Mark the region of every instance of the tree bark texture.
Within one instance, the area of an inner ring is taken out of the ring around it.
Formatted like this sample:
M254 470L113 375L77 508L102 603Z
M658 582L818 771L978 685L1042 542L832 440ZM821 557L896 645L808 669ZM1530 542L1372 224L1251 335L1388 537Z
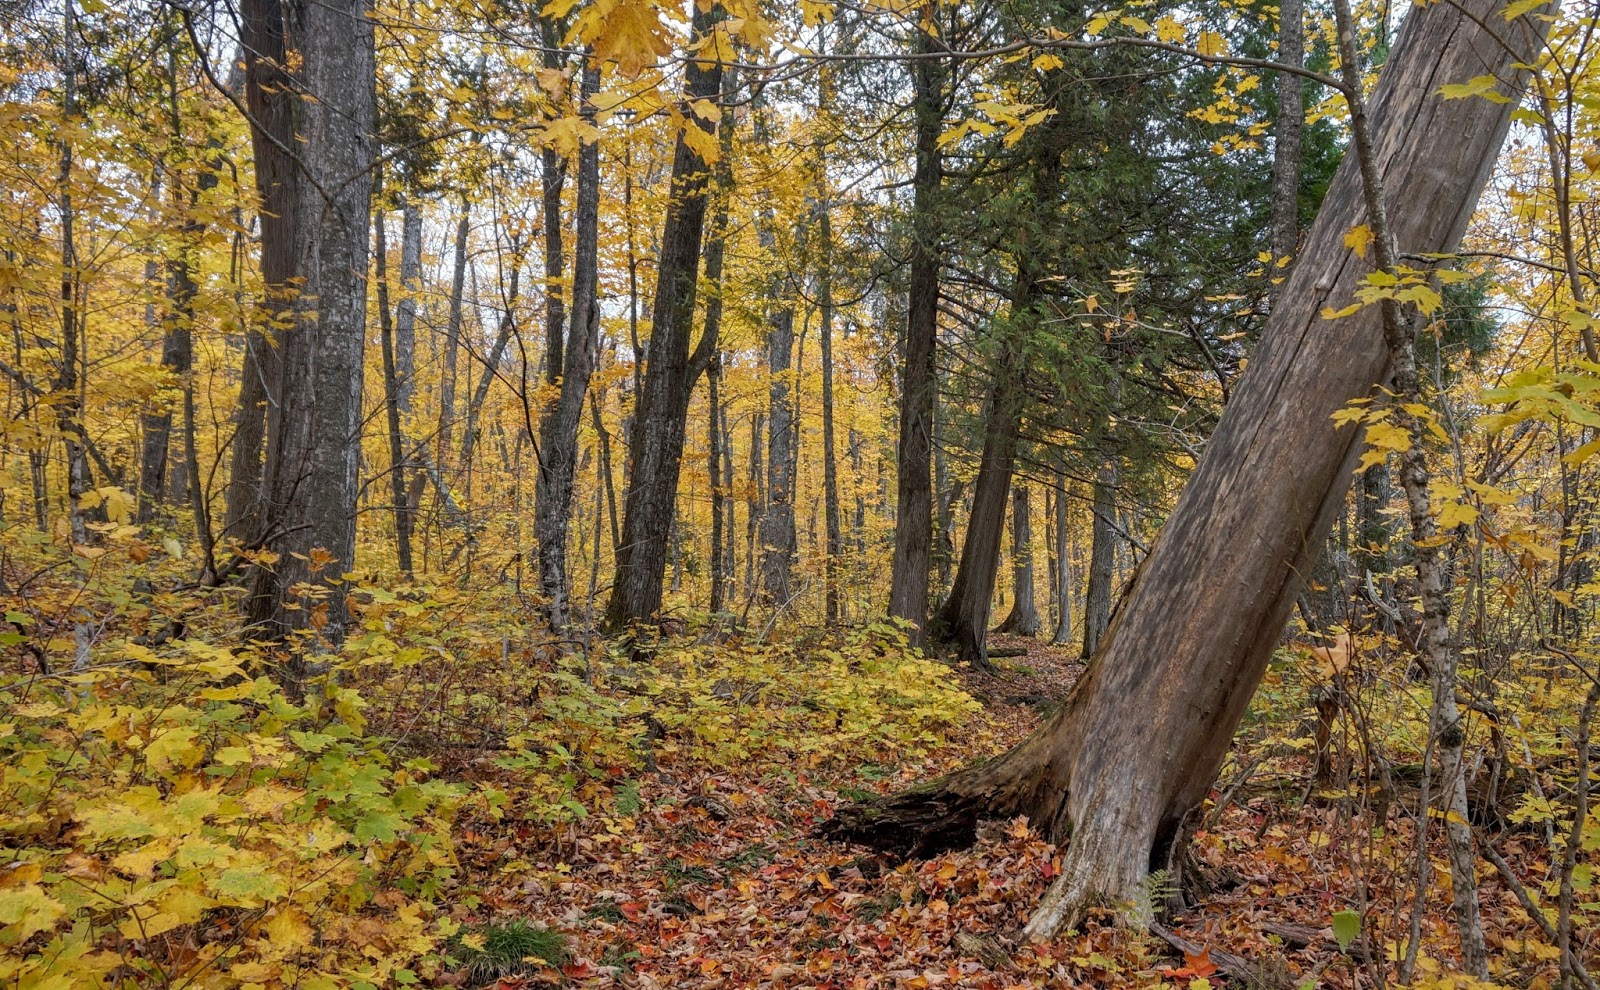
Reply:
M1057 607L1056 626L1051 639L1052 645L1066 645L1072 641L1072 597L1073 585L1070 552L1068 500L1065 477L1058 474L1054 502L1054 554L1056 561L1055 574Z
M1041 938L1078 922L1091 905L1144 902L1140 886L1152 867L1166 867L1187 816L1203 801L1300 590L1300 580L1342 502L1360 445L1356 432L1335 430L1329 417L1387 380L1392 369L1381 318L1375 306L1332 321L1320 314L1346 305L1372 266L1342 243L1347 231L1368 219L1357 162L1348 157L1339 170L1255 354L1178 504L1144 563L1090 667L1051 721L1007 755L871 805L841 812L829 832L920 852L969 842L978 817L1024 815L1056 842L1070 840L1061 872L1025 930ZM1502 79L1520 79L1513 63L1529 61L1528 28L1511 32L1523 53L1506 52L1487 25L1503 25L1496 0L1467 0L1412 8L1371 105L1375 161L1388 189L1404 191L1404 205L1393 212L1394 239L1404 254L1450 252L1458 244L1507 128L1512 103L1438 97L1439 86L1493 73Z
M1012 531L1013 609L996 631L1002 633L1028 637L1037 636L1042 624L1035 601L1034 570L1029 489L1024 483L1013 484Z
M942 176L942 158L938 143L943 118L944 72L941 59L929 57L939 49L939 41L919 25L914 48L920 57L911 63L916 154L907 319L901 374L895 537L892 562L889 616L911 622L910 641L916 647L926 642L932 537L932 493L931 466L936 378L936 356L940 260L938 202Z
M790 396L794 338L794 307L786 300L769 318L767 342L768 388L768 417L767 498L761 526L761 587L763 601L780 607L791 598L792 563L796 552L796 522L793 502L796 464L794 407Z
M1090 560L1084 603L1084 634L1080 658L1087 660L1095 655L1105 634L1110 619L1112 604L1116 542L1114 490L1116 483L1115 466L1109 464L1102 467L1097 473L1093 488Z
M560 376L560 393L542 421L535 523L540 565L540 577L550 629L559 631L566 625L569 579L566 556L579 434L586 393L597 361L599 320L598 290L599 141L588 141L579 148L576 204L571 323ZM596 112L592 101L600 86L600 66L592 55L586 61L581 78L581 115L591 124Z
M629 487L625 502L623 533L605 625L613 630L654 618L661 607L668 535L674 516L690 388L689 338L694 315L701 244L710 182L707 162L679 135L676 142L670 184L670 200L661 238L648 365L637 402L635 426L631 437ZM708 56L692 58L685 70L684 101L715 100L720 90L723 65ZM697 41L710 40L724 12L715 4L708 10L694 9L692 34ZM715 126L687 109L684 126L710 131Z
M295 84L288 71L286 16L282 0L240 0L240 39L245 68L245 101L248 112L256 190L259 199L260 269L265 293L256 310L256 324L247 329L234 437L230 454L230 471L223 535L249 544L262 538L263 454L269 408L279 400L268 388L280 379L278 337L289 325L301 180L295 150Z
M1278 259L1292 257L1298 244L1298 197L1302 152L1301 148L1304 125L1303 91L1305 82L1301 76L1290 72L1279 72L1276 89L1278 104L1274 135L1274 152L1271 191L1271 246L1274 270ZM1281 0L1279 43L1277 60L1285 65L1302 66L1304 59L1303 0Z
M289 7L301 66L297 140L309 187L299 203L296 273L303 281L293 306L293 326L282 336L278 403L270 409L265 484L274 565L257 568L250 618L271 639L308 625L318 628L324 641L336 644L343 636L346 621L341 574L353 568L362 393L375 110L374 30L366 0L298 0ZM324 601L292 601L290 589L304 581L322 586ZM313 550L327 553L329 560L313 559Z
M1014 348L1004 341L985 417L985 438L960 559L950 593L930 624L929 641L949 649L956 658L986 670L990 669L985 642L999 561L1005 517L1020 432L1022 408L1025 398Z

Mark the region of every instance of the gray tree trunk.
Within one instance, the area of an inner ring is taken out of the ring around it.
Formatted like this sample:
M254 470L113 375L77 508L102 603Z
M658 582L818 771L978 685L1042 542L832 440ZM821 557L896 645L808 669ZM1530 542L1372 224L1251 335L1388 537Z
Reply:
M377 177L379 202L373 216L374 236L374 273L376 281L376 301L379 313L380 340L384 377L384 392L388 450L390 461L389 487L393 504L391 509L394 520L397 564L403 577L410 578L413 572L412 548L404 439L402 428L401 387L397 361L394 321L391 317L388 283L387 233L381 189L383 174L380 168Z
M1035 600L1034 567L1029 490L1026 484L1017 483L1013 485L1012 540L1013 575L1013 609L996 631L1002 633L1028 637L1038 636L1042 624Z
M585 397L596 364L599 330L598 280L598 226L600 187L598 140L581 145L578 155L571 326L565 350L558 397L541 422L541 440L536 495L536 537L538 541L541 585L550 629L559 631L566 625L569 581L566 558L578 439ZM600 65L592 55L586 59L581 78L581 116L592 124L595 113L593 99L600 86Z
M223 537L253 544L264 537L263 453L269 408L278 401L268 386L281 378L278 338L289 325L293 293L301 179L295 159L295 85L288 72L287 27L283 0L240 0L240 39L245 68L245 99L249 120L256 189L261 206L258 218L261 245L259 263L264 289L252 327L247 328L234 436L232 444Z
M1347 305L1372 267L1343 243L1347 231L1369 219L1354 157L1343 163L1260 343L1190 481L1145 562L1091 666L1051 721L1009 754L860 810L842 812L832 832L925 851L970 842L978 816L1026 815L1053 840L1070 840L1060 873L1024 932L1043 938L1077 922L1096 903L1149 903L1141 888L1152 866L1169 866L1190 816L1206 795L1300 591L1300 581L1344 499L1361 441L1358 432L1333 428L1330 417L1355 399L1369 398L1393 370L1377 306L1331 321L1320 314ZM1509 81L1522 78L1515 65L1533 60L1529 36L1545 26L1522 22L1507 29L1494 0L1412 7L1373 101L1374 162L1386 186L1406 198L1393 215L1393 241L1409 256L1454 251L1492 167L1516 102L1440 98L1439 86L1490 74Z
M1087 660L1096 654L1108 626L1112 604L1117 536L1114 524L1115 513L1114 492L1116 481L1115 467L1109 464L1100 468L1093 486L1092 523L1090 562L1084 604L1084 634L1080 658Z
M1055 630L1051 638L1052 645L1066 645L1072 641L1072 604L1073 582L1070 555L1068 496L1065 477L1058 473L1054 499L1054 554L1056 561L1055 574L1057 609Z
M916 60L911 63L916 154L908 310L901 374L896 521L888 615L911 622L911 644L918 647L927 641L930 557L933 533L931 466L936 375L936 354L940 261L938 202L942 176L942 156L937 142L942 130L944 75L942 60L930 56L939 50L940 40L919 26L915 40ZM932 23L936 7L929 4L922 16Z
M668 535L674 516L692 378L689 345L697 291L699 260L709 188L709 165L680 135L676 142L670 184L671 193L661 239L648 366L638 398L635 426L631 437L629 487L625 503L623 534L605 625L614 630L655 617L661 607ZM717 99L724 69L720 62L692 60L685 69L684 103ZM715 3L707 11L696 6L690 27L695 40L706 39L725 14ZM686 109L687 126L710 131L713 125Z
M790 379L794 340L794 308L785 304L768 319L767 358L769 377L767 483L767 497L761 525L761 588L763 600L770 604L782 605L791 598L792 562L796 552L796 527L793 501L795 473L794 417L790 394Z
M257 569L249 616L264 634L275 639L309 625L329 644L341 641L347 624L341 574L354 568L355 521L362 414L362 393L375 109L374 29L366 0L294 0L289 9L300 60L299 87L306 96L298 108L297 142L308 188L299 208L297 273L303 280L293 306L294 325L282 336L280 402L270 410L265 477L271 549L279 555L275 565ZM296 600L290 589L303 582L327 589L323 601Z
M1271 243L1275 267L1277 258L1293 257L1298 244L1298 194L1302 153L1301 148L1304 123L1303 91L1305 79L1291 72L1279 72L1277 81L1278 110L1274 133L1274 152L1271 193ZM1278 62L1298 67L1304 62L1303 0L1281 0Z

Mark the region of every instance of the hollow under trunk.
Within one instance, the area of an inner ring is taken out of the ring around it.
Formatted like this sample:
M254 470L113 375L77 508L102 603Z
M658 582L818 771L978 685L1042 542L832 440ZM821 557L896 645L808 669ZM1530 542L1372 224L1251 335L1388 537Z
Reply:
M1187 817L1206 797L1235 730L1272 653L1309 565L1345 495L1360 443L1355 431L1334 429L1329 417L1388 379L1390 359L1377 306L1331 321L1320 313L1347 305L1371 266L1342 242L1366 214L1356 161L1343 163L1252 360L1193 475L1110 627L1094 661L1050 722L1008 754L866 806L844 809L824 830L834 836L922 854L969 842L979 818L1024 815L1055 842L1071 837L1058 878L1024 930L1030 937L1049 937L1096 906L1127 907L1145 901L1139 886L1152 868L1168 866ZM1529 59L1506 51L1486 25L1501 24L1495 0L1467 1L1413 8L1384 72L1371 108L1379 167L1388 189L1405 191L1405 208L1392 211L1393 231L1402 252L1411 256L1454 250L1492 166L1514 105L1479 99L1443 100L1438 87L1491 73L1502 79L1520 78L1512 63ZM1538 27L1531 25L1510 35L1523 44Z

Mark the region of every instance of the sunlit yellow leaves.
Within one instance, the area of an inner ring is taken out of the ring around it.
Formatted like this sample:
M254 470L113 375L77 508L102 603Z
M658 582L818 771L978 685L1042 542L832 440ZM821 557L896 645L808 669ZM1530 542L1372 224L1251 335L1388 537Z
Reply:
M559 118L548 122L543 126L542 133L545 141L560 154L569 157L577 153L581 144L591 143L600 139L600 131L598 127L580 117L573 116Z
M1228 48L1225 37L1216 31L1201 31L1194 47L1202 56L1213 57L1223 56L1227 54Z
M1496 103L1509 103L1512 99L1498 90L1498 80L1492 75L1483 75L1461 84L1448 84L1441 86L1439 92L1444 99L1457 99L1473 97L1482 97ZM1536 6L1545 0L1533 0Z
M30 882L0 887L0 926L7 944L16 945L25 941L37 932L50 930L66 913L66 908L58 901L48 895L39 885Z
M596 0L584 7L574 20L569 37L592 46L595 57L615 64L621 76L633 78L672 52L672 38L661 18L658 6L649 0ZM568 0L557 0L564 5Z
M1344 236L1343 241L1344 245L1357 253L1360 257L1365 258L1373 241L1374 236L1369 226L1365 224L1353 226Z
M832 21L834 14L834 5L828 0L800 0L800 6L803 22L806 27L815 27Z

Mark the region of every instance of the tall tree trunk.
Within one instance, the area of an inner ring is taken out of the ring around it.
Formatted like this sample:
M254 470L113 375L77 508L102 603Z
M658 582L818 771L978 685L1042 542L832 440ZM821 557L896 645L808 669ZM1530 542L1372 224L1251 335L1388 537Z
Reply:
M1114 523L1115 515L1114 491L1116 483L1115 466L1108 463L1098 471L1093 487L1091 549L1084 607L1084 635L1080 657L1088 661L1097 653L1109 623L1112 603L1117 535Z
M755 546L765 502L765 476L762 440L764 421L764 415L758 412L752 416L747 466L746 503L747 507L744 593L748 599L755 594L758 568Z
M410 414L415 387L415 331L421 275L422 220L420 208L410 196L402 200L402 230L400 276L401 296L395 308L396 398L402 421Z
M440 386L439 421L436 442L435 467L441 472L448 466L453 442L459 352L463 320L465 285L468 256L467 250L470 225L470 206L463 199L462 214L457 223L454 245L454 266L447 318Z
M834 307L832 287L832 257L833 249L830 202L824 167L823 172L824 186L818 207L818 234L821 242L817 292L820 317L821 400L824 482L824 508L826 533L825 580L825 619L830 625L841 621L841 612L839 571L844 548L842 535L835 433L833 341Z
M569 578L567 571L567 538L573 491L578 437L586 393L597 361L599 320L597 251L600 186L598 140L581 144L578 157L571 325L560 376L560 393L541 423L541 441L536 492L536 537L538 541L541 585L551 630L561 630L566 625ZM593 54L586 57L581 77L580 112L584 120L592 124L595 114L594 97L600 87L600 65Z
M1278 106L1274 132L1274 152L1271 191L1271 247L1274 258L1270 268L1276 272L1278 260L1292 257L1298 244L1298 194L1302 154L1301 148L1304 123L1303 91L1304 79L1295 73L1279 71L1276 85ZM1278 61L1286 65L1299 66L1304 62L1303 0L1281 0Z
M1018 483L1013 486L1012 541L1013 571L1013 609L996 632L1028 637L1036 637L1042 625L1035 601L1034 582L1034 567L1029 490L1025 484Z
M936 353L940 260L939 190L942 183L942 158L938 143L944 110L944 70L942 60L934 56L941 44L930 32L937 7L929 4L920 12L914 47L917 58L911 64L916 155L910 255L909 303L901 373L896 521L888 615L911 622L911 645L920 646L927 641L932 513L931 460L936 377Z
M293 309L294 325L283 337L279 401L269 416L265 485L271 549L279 555L275 564L257 569L250 609L251 620L267 637L278 638L309 624L327 644L340 642L347 622L341 574L353 569L360 441L375 108L374 29L366 0L297 0L289 6L300 64L299 89L306 97L298 108L297 142L310 194L301 199L297 232L299 252L296 269L303 281ZM295 601L291 589L303 583L323 586L327 596L322 601Z
M65 128L59 144L57 206L59 214L61 244L60 263L60 361L51 394L56 407L57 425L66 449L67 509L70 536L74 546L85 546L89 540L83 497L92 486L87 458L83 419L83 382L80 374L82 362L78 297L79 281L75 235L75 214L72 192L74 148ZM76 49L73 43L78 32L75 0L67 0L63 7L63 121L69 121L78 115ZM89 664L92 629L86 615L77 613L74 624L74 670L81 670Z
M522 255L521 242L513 239L510 252L511 269L504 299L505 307L494 343L483 362L484 366L478 382L467 404L461 450L458 460L462 469L470 471L476 447L480 439L480 416L511 340L517 335L516 308L520 301Z
M1051 721L1009 754L838 817L832 833L923 852L970 842L977 817L1025 815L1053 841L1070 841L1059 876L1030 921L1025 933L1043 938L1079 921L1094 903L1148 903L1140 888L1152 868L1169 866L1189 817L1207 794L1300 590L1300 581L1343 502L1361 437L1332 427L1330 417L1356 399L1369 398L1394 370L1377 306L1331 321L1320 314L1352 299L1371 267L1343 243L1346 233L1369 218L1355 157L1344 161L1244 377L1089 669ZM1393 240L1408 255L1447 253L1455 249L1493 164L1516 100L1441 99L1438 86L1482 76L1517 80L1546 24L1524 18L1508 27L1496 12L1499 0L1464 0L1463 4L1413 7L1373 100L1374 162L1389 189L1405 190L1406 208L1394 216Z
M245 100L248 111L256 190L259 200L260 268L264 289L254 324L247 329L232 449L223 536L254 544L264 537L263 447L266 439L269 410L280 398L269 387L280 380L280 340L291 324L301 178L295 158L295 84L289 73L287 28L283 0L240 0L240 39L245 68Z
M1004 352L997 365L985 420L985 439L960 559L950 593L930 625L929 642L950 648L958 659L990 671L985 642L999 560L1006 511L1020 432L1024 392L1020 384L1015 351L1009 341L1002 344Z
M769 374L767 496L761 527L761 589L764 602L781 606L791 598L792 562L796 552L796 525L793 501L795 474L795 442L793 408L790 397L790 382L794 340L794 310L792 304L785 303L769 317L767 341L767 361Z
M554 147L546 146L541 151L541 187L542 197L546 310L544 367L546 384L555 385L562 374L565 362L563 336L567 331L565 312L566 291L563 285L564 257L562 222L562 199L568 161ZM542 21L545 44L543 62L546 69L562 70L565 58L561 45L561 30L553 19L546 17ZM557 116L561 114L559 106L553 109Z
M630 452L629 488L625 502L623 533L605 625L614 630L655 617L661 607L668 534L674 516L691 379L689 340L695 306L701 244L709 187L707 163L680 134L676 142L670 184L671 193L661 240L648 366L638 399ZM685 67L683 126L709 131L714 127L686 106L697 100L714 100L720 91L723 63L698 56ZM711 38L724 15L720 4L694 8L691 32L697 43Z
M1065 476L1057 473L1054 503L1054 552L1057 564L1055 574L1057 606L1056 627L1051 639L1052 645L1060 646L1070 644L1072 636L1072 613L1071 609L1073 586L1070 552L1068 499Z
M401 415L401 379L397 368L395 330L389 307L386 229L381 193L383 174L380 168L376 180L380 202L374 213L374 267L384 378L384 391L388 448L390 459L390 487L395 530L397 563L402 576L409 579L413 572L410 519L406 480L404 444Z
M723 434L725 422L721 412L720 386L722 367L722 354L718 352L707 371L708 393L708 473L711 490L710 558L709 562L710 590L709 613L714 617L723 612L726 606L729 578L723 548L725 540L725 509L730 497L728 489L722 482L721 466L725 441Z

